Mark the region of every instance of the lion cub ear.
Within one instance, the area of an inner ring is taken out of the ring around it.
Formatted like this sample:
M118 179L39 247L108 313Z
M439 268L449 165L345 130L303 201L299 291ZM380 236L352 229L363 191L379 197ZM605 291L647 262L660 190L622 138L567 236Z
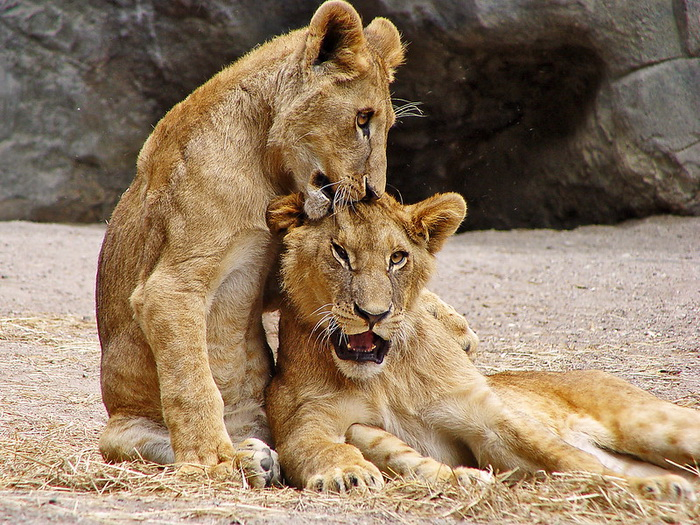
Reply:
M356 10L346 2L338 0L330 0L321 5L313 16L308 28L305 52L305 60L308 67L321 66L327 71L337 73L348 78L353 78L359 72L366 70L369 65L367 53L367 46L360 17Z
M283 233L293 228L301 225L306 217L304 211L304 197L303 193L295 193L281 197L277 197L269 203L266 213L266 220L268 227L272 233L276 234Z
M465 217L467 208L464 198L456 193L444 193L435 195L423 201L406 207L410 215L409 234L414 240L426 243L428 251L433 254L437 253L442 247L444 243L457 229Z
M393 23L385 18L379 17L375 19L363 30L368 43L378 54L383 60L390 82L394 81L394 75L396 68L403 64L405 57L405 48L401 41L400 33Z

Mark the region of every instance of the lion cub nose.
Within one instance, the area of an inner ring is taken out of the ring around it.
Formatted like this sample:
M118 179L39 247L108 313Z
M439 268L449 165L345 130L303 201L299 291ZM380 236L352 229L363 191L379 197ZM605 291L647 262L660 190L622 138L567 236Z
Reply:
M370 330L378 323L390 314L391 307L385 311L378 313L374 314L367 311L355 304L354 306L354 310L357 315L368 322L369 328Z

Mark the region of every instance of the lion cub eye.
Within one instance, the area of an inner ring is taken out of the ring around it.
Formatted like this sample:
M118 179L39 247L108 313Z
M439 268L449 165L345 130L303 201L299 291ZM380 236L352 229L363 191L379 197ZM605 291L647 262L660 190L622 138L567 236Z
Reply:
M407 259L408 255L405 251L398 251L391 254L390 260L390 264L392 268L397 269L404 265Z
M333 255L339 262L345 266L349 267L350 264L349 257L346 250L336 243L331 240L331 246Z
M370 131L369 125L372 117L374 113L371 111L359 111L356 117L356 124L362 132L365 137L369 137Z

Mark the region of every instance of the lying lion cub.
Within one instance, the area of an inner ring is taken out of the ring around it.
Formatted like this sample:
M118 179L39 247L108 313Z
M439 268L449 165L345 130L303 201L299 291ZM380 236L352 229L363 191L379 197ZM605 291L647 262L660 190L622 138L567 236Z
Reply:
M694 498L693 486L684 478L671 472L672 464L693 464L700 455L700 412L664 402L608 374L594 371L504 373L485 378L435 320L423 301L424 287L434 269L434 255L463 220L466 210L464 200L457 194L441 194L407 207L388 196L337 210L333 216L313 221L304 216L302 195L279 198L269 206L267 218L272 231L285 234L282 273L285 300L281 312L278 370L266 393L268 415L283 470L294 485L325 491L344 491L354 487L382 487L384 474L417 477L434 481L489 482L491 474L473 467L533 473L537 471L583 471L626 478L634 490L665 499Z

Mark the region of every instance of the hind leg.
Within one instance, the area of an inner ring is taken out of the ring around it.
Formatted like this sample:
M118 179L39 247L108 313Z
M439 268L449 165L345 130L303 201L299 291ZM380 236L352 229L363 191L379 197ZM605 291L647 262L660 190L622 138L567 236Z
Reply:
M676 405L658 398L616 377L599 372L594 379L599 382L603 395L609 395L612 407L610 412L600 410L595 416L610 430L612 442L600 444L617 451L633 455L651 463L667 468L673 468L673 464L682 465L696 465L700 458L700 411Z
M532 402L549 397L556 402L559 411L568 417L559 416L561 428L567 427L588 434L599 447L623 454L627 454L664 468L673 468L672 462L681 465L694 465L700 458L700 411L674 405L632 385L621 379L601 371L573 371L562 373L524 373L521 379L509 373L511 388L513 381L518 381L518 387L528 389L531 402L528 407L519 407L526 411L535 409L538 404Z
M547 373L524 373L523 377L536 378L528 387L537 387L530 391L518 382L518 373L498 374L501 380L508 378L490 392L487 384L479 385L478 377L473 377L472 388L456 398L454 405L444 412L452 416L445 422L453 432L462 434L480 465L491 465L497 470L511 470L517 468L523 473L534 473L539 470L550 472L564 472L579 471L625 479L633 490L646 496L668 500L695 499L694 489L688 481L679 476L669 474L658 476L633 477L613 470L598 456L566 439L564 429L570 419L579 417L578 408L569 400L563 403L556 402L560 389L569 390L562 381L546 379ZM592 394L591 390L598 387L591 385L590 378L579 386L577 393L601 405L608 403L608 399ZM495 376L488 379L493 386Z
M638 493L658 499L678 500L682 499L695 500L695 492L688 480L672 473L673 467L665 458L683 464L692 462L692 447L700 445L698 438L698 413L663 401L611 375L597 371L573 371L569 372L506 372L489 377L489 382L508 405L549 429L568 445L585 453L605 467L604 471L582 467L573 469L624 477Z
M144 417L121 415L117 414L110 417L107 424L100 437L99 444L99 449L104 459L112 462L129 461L141 459L161 464L168 464L173 463L175 459L167 428L163 425Z

